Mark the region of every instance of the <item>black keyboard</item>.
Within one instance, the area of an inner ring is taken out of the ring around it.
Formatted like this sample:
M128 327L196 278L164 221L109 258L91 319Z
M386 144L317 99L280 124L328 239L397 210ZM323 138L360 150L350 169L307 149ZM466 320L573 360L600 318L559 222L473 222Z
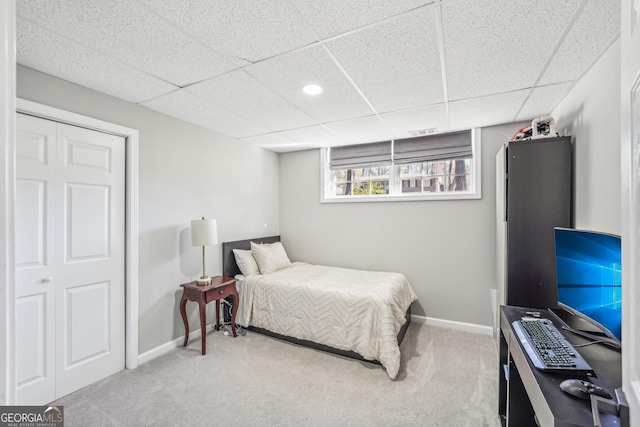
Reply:
M551 321L544 319L520 320L513 322L513 327L522 346L537 369L549 372L564 373L583 373L591 376L595 376L593 369L582 357L574 347L568 342Z

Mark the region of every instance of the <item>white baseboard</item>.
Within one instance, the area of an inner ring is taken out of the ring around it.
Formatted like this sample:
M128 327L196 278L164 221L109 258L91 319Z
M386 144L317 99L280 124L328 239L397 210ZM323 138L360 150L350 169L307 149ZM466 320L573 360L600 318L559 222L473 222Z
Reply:
M416 315L411 315L412 322L421 323L437 326L450 328L479 334L493 336L493 327L487 326L434 318ZM184 341L184 335L175 339L139 355L138 358L138 364L143 364L172 350L177 347L181 347ZM189 341L197 339L201 337L201 332L199 328L190 333ZM213 323L207 326L207 334L213 330Z
M430 325L449 328L474 333L490 336L493 336L493 329L491 326L487 326L475 324L456 321L434 318L416 315L412 315L411 318L412 322L422 323Z
M183 345L184 341L184 335L175 339L159 346L144 353L138 356L138 364L143 364L172 350ZM195 331L190 331L189 338L189 342L190 342L201 337L201 331L198 327ZM213 323L206 326L206 332L208 333L212 331L214 327Z

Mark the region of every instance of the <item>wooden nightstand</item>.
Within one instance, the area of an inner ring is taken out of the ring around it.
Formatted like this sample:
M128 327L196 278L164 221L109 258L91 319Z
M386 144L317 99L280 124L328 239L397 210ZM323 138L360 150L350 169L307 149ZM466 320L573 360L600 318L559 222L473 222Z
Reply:
M180 285L183 289L183 294L180 303L180 311L185 327L185 338L183 346L187 346L189 334L189 327L185 309L188 300L197 302L199 306L202 340L202 355L206 355L206 305L211 301L217 301L216 306L216 323L215 330L220 330L220 324L219 320L220 310L220 300L228 296L233 296L234 303L231 309L231 326L234 337L237 337L235 319L239 300L236 288L236 281L233 277L217 276L212 278L211 284L205 285L198 285L195 281Z

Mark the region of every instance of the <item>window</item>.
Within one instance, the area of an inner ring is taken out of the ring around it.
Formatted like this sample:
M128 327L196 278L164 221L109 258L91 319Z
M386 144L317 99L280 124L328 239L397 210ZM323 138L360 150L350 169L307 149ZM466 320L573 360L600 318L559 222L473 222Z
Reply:
M380 201L428 199L465 199L480 198L480 144L479 131L475 130L424 137L331 148L322 150L323 177L322 202Z
M350 169L339 169L335 171L335 196L348 195L370 195L389 194L389 186L390 166L373 166L373 167Z
M469 190L470 174L472 167L472 163L470 159L455 159L420 163L413 163L401 165L399 173L401 182L401 193L439 193L466 192Z

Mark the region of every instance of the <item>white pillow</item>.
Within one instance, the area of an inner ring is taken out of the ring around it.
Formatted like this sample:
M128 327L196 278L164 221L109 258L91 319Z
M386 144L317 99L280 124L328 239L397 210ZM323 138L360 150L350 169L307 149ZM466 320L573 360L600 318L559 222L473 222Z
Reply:
M250 275L259 273L260 271L256 262L250 250L233 249L234 256L237 264L240 270L245 277Z
M280 270L280 269L293 266L289 259L281 242L277 242L272 244L257 244L251 241L251 252L258 266L260 273L265 274Z

